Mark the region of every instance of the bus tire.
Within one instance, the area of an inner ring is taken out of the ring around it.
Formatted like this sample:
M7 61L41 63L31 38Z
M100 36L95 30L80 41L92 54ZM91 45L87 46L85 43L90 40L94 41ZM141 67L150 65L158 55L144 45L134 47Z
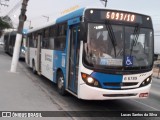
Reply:
M32 71L35 75L36 73L36 69L34 60L32 60Z
M64 76L62 72L60 70L57 75L57 85L58 91L60 95L64 96L66 93L64 85Z

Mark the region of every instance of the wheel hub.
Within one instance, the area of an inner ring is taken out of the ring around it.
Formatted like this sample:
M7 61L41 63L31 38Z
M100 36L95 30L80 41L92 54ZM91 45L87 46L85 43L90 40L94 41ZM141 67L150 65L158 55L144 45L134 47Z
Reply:
M60 77L58 81L58 87L61 89L63 87L63 83L64 83L63 77Z

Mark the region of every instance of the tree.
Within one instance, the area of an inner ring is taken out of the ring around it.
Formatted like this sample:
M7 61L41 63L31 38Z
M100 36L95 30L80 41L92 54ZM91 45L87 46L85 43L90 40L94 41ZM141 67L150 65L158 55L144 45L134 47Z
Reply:
M12 25L5 21L4 21L2 17L0 17L0 38L3 32L2 31L2 30L7 28L11 28L12 26Z
M3 21L3 20L0 16L0 28L1 30L7 28L11 28L12 26L7 22Z

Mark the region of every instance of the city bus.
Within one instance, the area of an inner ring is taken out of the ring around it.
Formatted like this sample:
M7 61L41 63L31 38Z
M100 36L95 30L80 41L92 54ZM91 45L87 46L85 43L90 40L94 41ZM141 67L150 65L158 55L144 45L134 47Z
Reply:
M13 56L13 53L15 44L16 36L17 32L16 31L12 31L10 32L6 32L4 36L4 51L8 54L12 56ZM19 58L20 59L24 59L25 57L25 44L26 42L24 38L23 38L20 49Z
M126 11L98 8L86 8L82 8L67 14L57 19L54 23L29 31L27 35L26 63L32 68L33 72L44 76L53 82L57 84L57 91L62 95L68 92L80 99L89 100L99 100L122 99L148 98L151 84L154 50L154 34L151 16Z

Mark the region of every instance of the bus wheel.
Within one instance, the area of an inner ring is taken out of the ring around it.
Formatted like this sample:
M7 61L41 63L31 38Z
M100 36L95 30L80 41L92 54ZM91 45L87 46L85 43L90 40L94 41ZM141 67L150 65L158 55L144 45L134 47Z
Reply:
M32 70L35 75L36 73L36 69L34 60L33 59L32 66Z
M58 72L57 77L57 86L59 94L63 95L63 97L66 93L64 85L64 77L62 72Z

